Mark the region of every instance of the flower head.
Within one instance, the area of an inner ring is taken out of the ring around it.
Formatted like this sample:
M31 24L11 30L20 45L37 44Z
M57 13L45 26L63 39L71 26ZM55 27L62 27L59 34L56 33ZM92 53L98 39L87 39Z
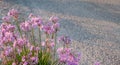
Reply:
M57 53L58 51L59 58L61 62L66 62L68 59L68 57L71 51L70 50L72 49L68 48L65 48L61 47L63 48L58 48Z
M75 55L71 52L71 48L58 48L57 52L58 52L60 62L63 62L67 64L68 65L78 65L79 59L79 55ZM76 56L77 56L77 57L76 58Z
M11 16L15 18L18 18L18 14L19 14L17 10L13 9L11 9L10 11L9 9L8 16Z
M37 52L41 49L38 47L36 47L32 45L28 48L31 48L29 50L32 52Z
M8 31L13 32L15 30L15 26L10 24L2 23L0 27L1 27L1 31L4 32L10 32Z
M5 22L10 22L10 17L9 16L5 16L1 18L3 19L2 20Z
M30 31L31 29L31 25L29 21L26 21L20 24L20 28L24 31Z
M54 33L55 29L52 27L51 23L47 23L47 24L43 26L43 31L48 34L50 34Z
M65 64L70 65L79 65L78 62L69 62L69 61Z
M3 24L5 23L1 24L1 31L5 33L6 32L14 32L15 28L15 26L10 24Z
M38 62L38 57L32 57L30 58L33 64L37 64Z
M8 41L8 42L11 41L13 42L15 39L13 35L13 33L9 32L5 32L5 36L2 38L4 39Z
M12 64L13 65L17 65L14 61Z
M47 43L47 47L52 48L55 46L54 40L52 39L47 39L45 42Z
M13 47L23 48L23 47L28 45L28 40L27 40L24 38L20 38L15 41L14 42Z
M39 26L40 28L42 25L42 19L39 17L31 17L31 23L33 27Z
M25 61L23 64L24 65L28 65L28 62Z
M35 17L34 16L31 12L28 17L29 18Z
M52 25L53 29L55 29L55 33L56 32L59 30L60 26L60 24L58 23L56 23Z
M59 18L55 16L51 16L53 17L50 17L50 21L54 22L52 23L57 23L59 19Z
M45 47L45 42L43 42L42 41L41 46Z
M63 41L65 44L69 44L71 41L69 37L67 36L61 36L59 39L59 41Z
M7 56L5 57L10 56L11 56L13 52L13 48L9 47L7 47L4 51L4 56Z
M16 37L13 33L9 32L6 32L2 35L1 40L1 44L5 44L6 45L11 43L9 42L15 42L13 41L17 38Z
M8 25L6 30L13 32L14 32L15 28L15 26L10 24Z
M23 56L22 59L23 62L26 61L26 56Z
M95 62L95 64L93 65L100 65L100 62Z

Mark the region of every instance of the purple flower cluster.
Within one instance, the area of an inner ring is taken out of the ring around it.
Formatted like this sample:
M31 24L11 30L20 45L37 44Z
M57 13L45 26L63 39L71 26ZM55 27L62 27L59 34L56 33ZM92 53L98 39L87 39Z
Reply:
M59 19L59 18L55 16L51 16L53 17L50 17L50 21L54 23L57 23Z
M65 43L66 44L70 44L71 43L71 39L67 36L61 36L59 39L59 41L61 41Z
M41 17L38 17L34 16L36 17L31 17L31 23L33 27L39 26L40 28L42 25L42 21Z
M5 22L10 22L10 17L9 16L5 16L1 18L3 19L2 20Z
M13 17L16 21L18 17L18 11L14 9L13 9L9 11L7 16L6 16L2 18L3 20L3 22L0 27L0 47L2 50L0 57L2 60L2 65L8 65L9 62L13 61L12 64L9 65L36 65L38 62L38 53L40 50L40 48L31 44L29 41L29 39L27 39L24 37L22 36L21 38L18 34L17 36L17 31L15 30L19 29L15 27L17 26L15 26L10 22L10 18ZM30 20L30 23L29 21L25 21L25 22L20 23L20 27L18 26L20 29L18 30L22 30L27 32L31 30L31 27L33 23L32 24ZM33 21L37 23L34 23L34 24L38 23L36 24L40 24L38 25L39 27L41 23L37 21L39 20L37 19L36 19ZM18 57L22 57L21 62L18 62L18 59L21 59ZM19 25L18 22L17 24ZM24 61L23 59L24 57Z
M10 16L16 18L18 18L19 13L18 12L16 9L11 9L10 11L9 9L8 16Z
M3 51L3 55L8 57L12 56L13 50L14 49L10 47L6 47L4 53Z
M75 55L70 51L73 49L69 48L58 48L57 52L58 52L60 62L62 62L68 65L79 65L80 55L80 54Z
M20 28L24 31L28 32L29 31L33 28L39 27L40 29L42 27L43 23L41 18L36 16L34 16L30 14L29 17L30 15L30 20L24 22L20 24Z
M18 38L18 39L14 41L13 46L13 47L17 48L16 47L20 48L24 48L23 47L28 45L28 41L24 38Z
M57 49L57 45L56 47L57 41L57 32L59 31L60 25L58 21L59 21L59 18L55 16L50 17L50 19L46 22L44 22L44 21L41 17L35 16L32 14L30 14L27 20L28 21L21 22L23 23L18 22L18 16L19 14L17 10L13 9L11 10L9 10L8 15L2 18L3 22L0 27L0 48L1 50L0 57L2 60L2 65L40 65L45 63L45 65L52 65L54 62L55 60L55 63L57 58L56 55L57 52L58 56L59 61L57 62L62 64L69 65L79 65L79 62L81 55L78 53L73 52L71 48L69 48L69 44L71 43L71 39L67 36L61 36L59 39L59 41L62 41L64 43L63 47ZM39 40L36 40L36 37L33 36L35 36L34 29L35 29L38 28L39 34ZM11 23L12 19L17 22L15 22L15 26L14 23ZM97 65L101 65L98 62L94 64ZM40 39L43 38L43 40ZM46 37L41 37L44 36ZM42 41L43 43L40 42ZM60 43L62 42L58 42ZM11 18L12 17L14 18ZM29 32L31 33L28 33Z
M52 48L55 46L55 43L53 39L46 39L46 41L45 42L47 47Z
M39 57L35 56L30 57L31 54L27 55L29 56L24 56L23 55L21 64L26 65L36 65L38 62L38 58Z
M16 35L14 34L15 26L12 25L7 23L2 23L1 26L1 33L0 37L1 35L0 39L1 41L0 42L1 46L2 44L6 44L10 42L12 42L16 39Z
M54 28L53 28L51 23L48 23L44 25L42 29L43 29L43 30L46 34L50 34L54 33Z
M21 30L26 31L26 32L31 30L31 25L29 21L26 21L20 24L20 26Z
M51 18L50 16L50 22L46 23L43 27L44 28L42 28L45 33L50 34L55 33L59 30L60 24L58 22L59 18L57 17L52 16Z

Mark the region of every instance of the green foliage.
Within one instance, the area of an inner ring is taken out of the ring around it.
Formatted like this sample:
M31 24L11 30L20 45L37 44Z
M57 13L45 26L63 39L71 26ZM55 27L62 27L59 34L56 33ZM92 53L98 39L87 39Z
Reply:
M21 62L22 56L23 55L16 54L16 59L17 57L18 62Z
M12 62L14 61L11 61L7 62L7 65L12 65Z
M51 65L52 64L51 55L50 53L41 51L38 53L39 62L38 60L38 65Z

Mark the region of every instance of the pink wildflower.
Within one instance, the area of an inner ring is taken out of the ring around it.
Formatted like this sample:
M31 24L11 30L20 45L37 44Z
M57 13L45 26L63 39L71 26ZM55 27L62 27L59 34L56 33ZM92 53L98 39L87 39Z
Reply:
M33 27L39 26L40 28L42 25L42 19L39 17L32 17L31 19L31 23Z
M36 47L36 49L34 50L39 51L40 49L40 47Z
M5 32L5 37L2 37L6 40L8 40L8 42L11 41L13 42L15 38L13 37L13 33L9 32Z
M18 39L14 42L13 47L23 48L23 47L28 45L28 40L27 40L24 38L20 38Z
M69 37L67 36L61 36L59 39L59 41L63 41L65 44L69 44L71 41Z
M51 16L53 17L50 17L50 21L54 22L52 23L57 23L59 19L59 18L55 16Z
M37 64L38 62L38 57L32 57L30 58L33 64Z
M22 59L23 62L26 61L26 56L23 56Z
M5 22L10 22L10 17L9 16L5 16L1 19Z
M9 30L7 30L8 26L7 28L8 24L4 23L2 23L0 27L1 29L2 34L3 34L7 31Z
M9 32L7 31L13 32L15 30L15 26L10 24L2 23L1 26L1 31L4 32Z
M54 41L53 43L52 41L50 44L50 47L54 47L55 45Z
M52 48L56 45L55 44L53 39L50 39L45 42L48 42L47 46L51 48Z
M55 30L50 23L47 23L47 24L43 26L43 31L48 34L50 34L54 33Z
M71 53L70 54L68 57L69 59L67 61L67 65L79 65L80 56L79 55L75 55Z
M7 47L4 51L4 55L7 56L11 56L13 52L13 48L9 47Z
M30 51L38 52L40 49L39 47L31 46L30 47Z
M44 47L45 46L45 42L43 42L40 44Z
M12 64L13 65L17 65L14 61Z
M11 9L10 11L9 9L8 16L11 16L15 18L18 18L18 11L14 9Z
M52 26L55 30L56 33L59 29L60 25L59 23L58 23L53 24Z
M20 24L20 28L24 31L30 31L31 29L31 25L29 21L26 21Z
M1 44L5 44L5 45L9 43L7 42L13 42L16 38L16 37L13 33L9 32L6 32L2 35L1 40Z
M31 12L28 17L29 18L35 17L34 16Z
M78 57L80 56L74 57L77 56L71 53L71 48L60 48L56 51L58 52L60 62L63 62L67 64L68 65L78 65L79 60Z
M59 56L60 61L62 62L66 62L68 59L69 53L70 55L71 49L69 48L65 48L61 47L63 48L58 48L57 52Z
M8 26L7 24L7 29L5 30L9 31L14 32L15 28L15 26L10 24Z
M100 62L95 62L95 64L93 65L100 65Z
M24 62L23 65L28 65L28 62Z

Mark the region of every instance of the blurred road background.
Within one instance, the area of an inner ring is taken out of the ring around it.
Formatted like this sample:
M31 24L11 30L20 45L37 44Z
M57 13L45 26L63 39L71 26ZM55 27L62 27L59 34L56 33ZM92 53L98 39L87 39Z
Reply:
M8 12L8 10L14 8L19 10L22 14L23 15L25 14L29 15L29 13L33 13L47 19L51 16L54 15L60 17L61 29L59 33L59 35L67 35L71 37L73 41L73 45L72 46L75 50L81 52L82 56L81 57L80 65L94 65L92 64L96 61L98 61L102 64L100 65L120 65L120 0L2 0L4 1L0 1L0 18ZM24 16L27 17L26 15Z

